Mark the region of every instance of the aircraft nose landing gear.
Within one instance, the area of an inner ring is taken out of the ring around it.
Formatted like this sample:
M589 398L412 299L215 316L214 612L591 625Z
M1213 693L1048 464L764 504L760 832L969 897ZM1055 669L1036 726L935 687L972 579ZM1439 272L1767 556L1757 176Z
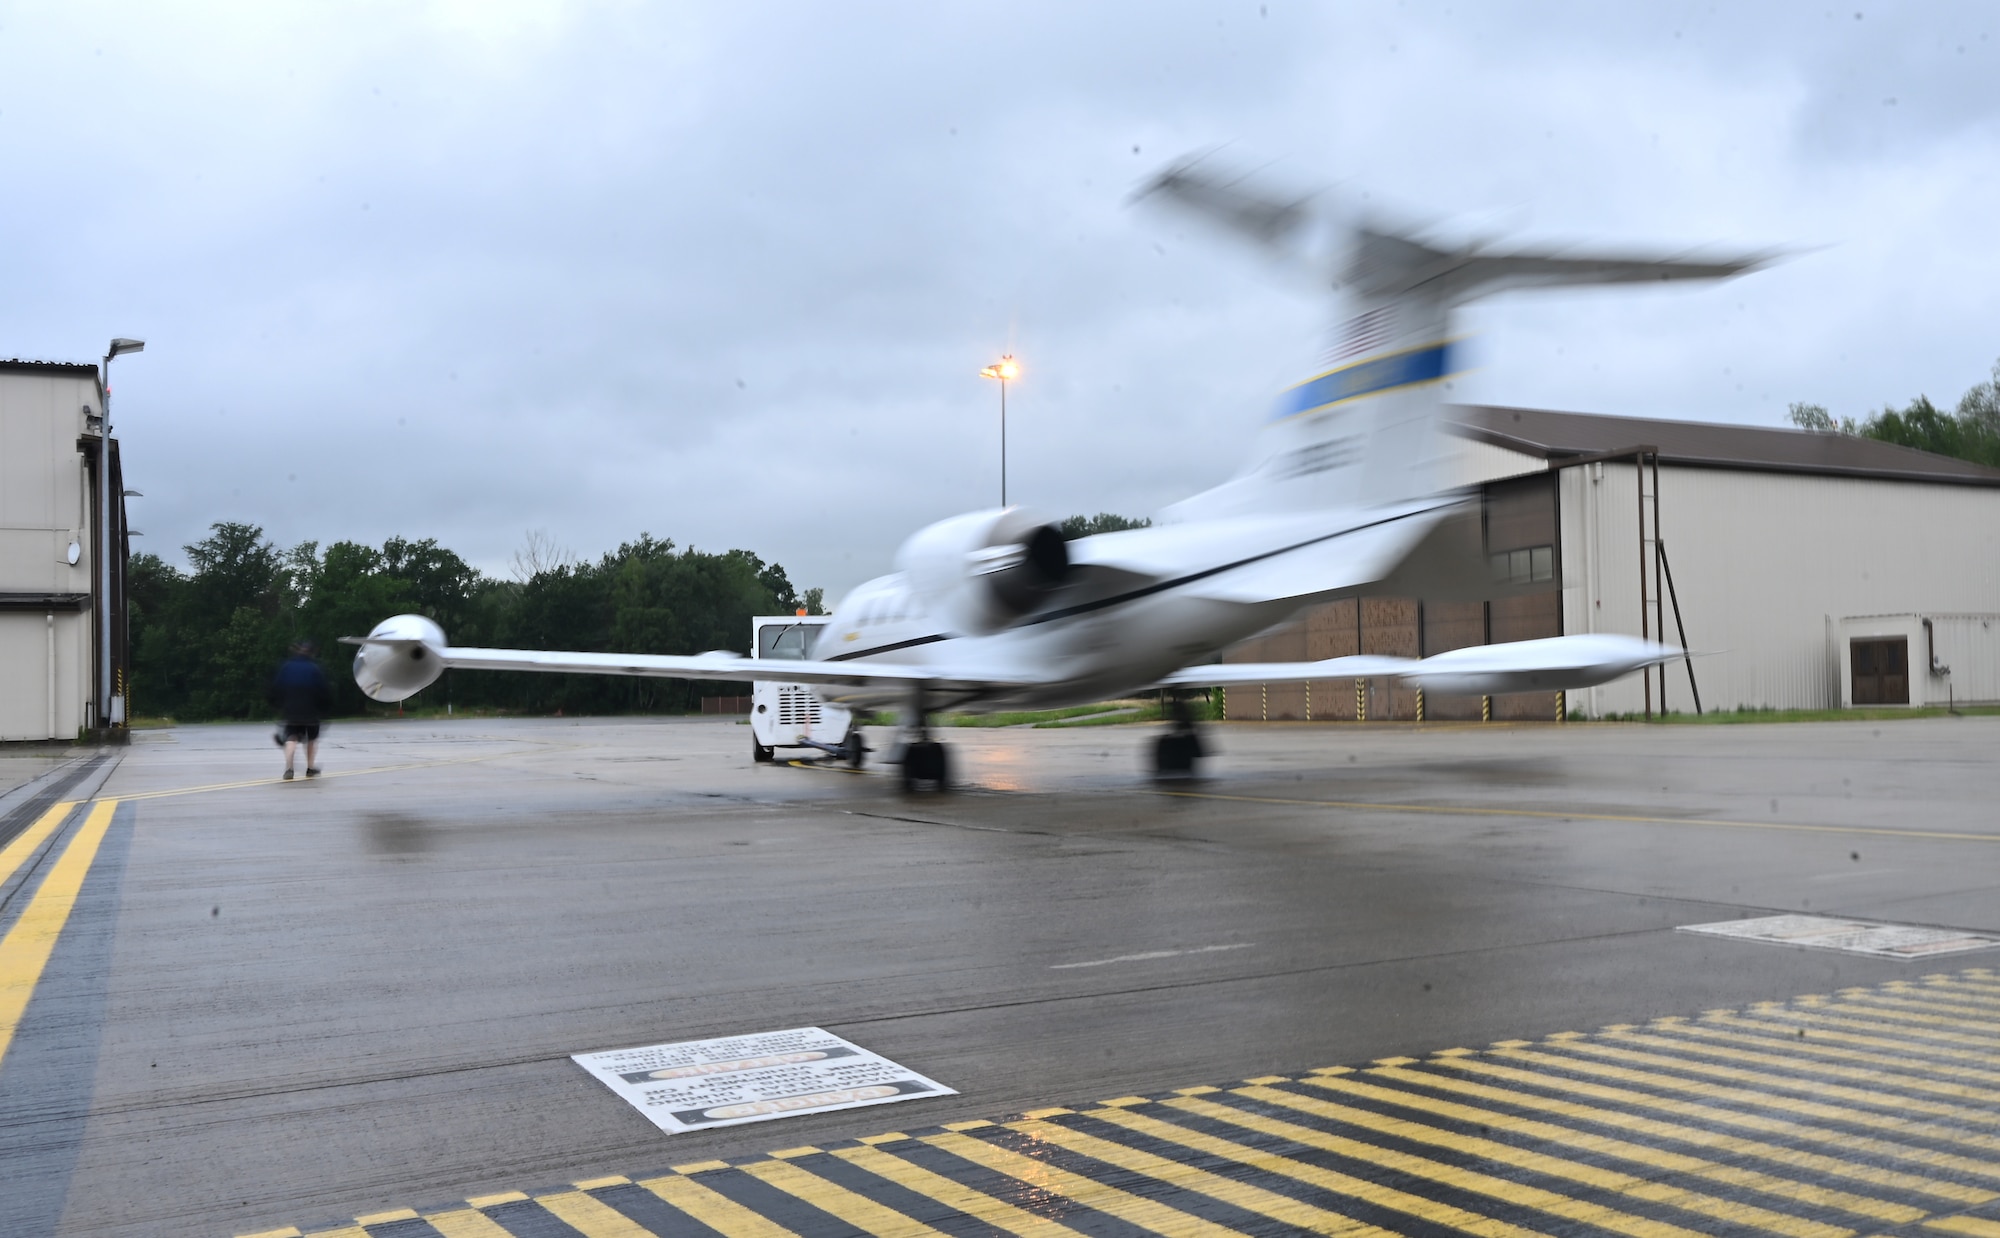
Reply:
M1199 760L1205 755L1205 749L1191 710L1179 693L1169 690L1167 697L1168 731L1155 738L1153 757L1153 774L1157 779L1190 778L1196 775Z

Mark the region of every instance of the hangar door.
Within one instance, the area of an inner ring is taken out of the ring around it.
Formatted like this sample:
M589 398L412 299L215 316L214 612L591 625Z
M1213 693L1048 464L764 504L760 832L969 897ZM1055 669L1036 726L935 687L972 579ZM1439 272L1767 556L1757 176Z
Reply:
M1855 705L1876 704L1909 704L1907 637L1891 638L1858 638L1850 641L1852 700Z

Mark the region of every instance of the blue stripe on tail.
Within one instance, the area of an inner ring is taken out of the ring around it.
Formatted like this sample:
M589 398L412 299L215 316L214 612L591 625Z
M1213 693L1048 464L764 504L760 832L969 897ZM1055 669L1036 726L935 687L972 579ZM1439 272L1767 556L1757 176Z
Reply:
M1397 388L1441 380L1450 373L1450 344L1442 342L1413 350L1369 359L1337 369L1295 386L1282 395L1271 420L1280 420L1342 402Z

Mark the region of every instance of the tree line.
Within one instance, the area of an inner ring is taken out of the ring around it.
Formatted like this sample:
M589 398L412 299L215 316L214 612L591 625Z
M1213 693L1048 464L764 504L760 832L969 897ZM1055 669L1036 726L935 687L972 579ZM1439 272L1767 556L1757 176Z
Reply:
M795 590L783 567L742 549L710 554L645 534L592 562L576 560L536 533L514 558L512 579L489 577L432 539L389 538L379 547L348 541L281 548L254 524L221 522L185 550L190 569L183 571L150 553L132 555L127 578L130 707L134 715L196 720L267 718L267 681L294 641L313 641L335 689L335 715L360 715L371 706L346 671L351 652L338 638L362 635L394 613L421 613L439 622L454 645L666 654L749 650L750 618L757 614L823 613L822 589ZM531 674L458 670L424 693L425 701L530 713L674 712L698 709L700 696L740 692L734 685L622 676ZM1101 513L1068 517L1060 526L1069 538L1144 526L1151 522Z
M334 714L361 714L369 705L346 671L351 651L338 638L366 634L379 620L398 613L421 613L439 622L455 645L680 654L726 649L747 653L751 615L821 611L821 590L796 591L782 567L741 549L709 554L645 534L592 562L575 561L532 539L514 580L490 578L432 539L389 538L379 548L351 541L280 548L251 523L212 524L209 536L185 548L190 568L184 572L152 554L134 554L128 568L129 690L133 714L191 719L267 718L266 684L294 641L314 641L336 691ZM428 699L532 713L673 712L699 708L698 697L739 690L722 684L614 676L519 674L460 670L424 693Z
M1903 409L1887 407L1858 424L1853 417L1834 418L1823 405L1793 402L1788 408L1791 422L1807 430L1856 435L2000 468L2000 361L1996 361L1990 381L1975 385L1962 396L1953 412L1945 412L1921 394Z

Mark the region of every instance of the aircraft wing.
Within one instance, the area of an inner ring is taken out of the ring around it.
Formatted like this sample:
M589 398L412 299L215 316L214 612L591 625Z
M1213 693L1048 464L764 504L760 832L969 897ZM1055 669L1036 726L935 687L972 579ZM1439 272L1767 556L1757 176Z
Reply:
M766 681L853 686L921 682L946 687L1012 686L1036 681L975 668L883 663L863 660L819 661L756 659L732 653L708 653L697 655L643 655L450 647L443 651L446 665L452 668L606 674L725 681Z
M1635 637L1610 634L1590 634L1468 647L1418 659L1363 655L1309 662L1212 664L1186 667L1161 680L1160 686L1199 686L1353 678L1394 677L1439 694L1484 695L1577 689L1603 684L1637 670L1690 656L1686 650Z
M860 659L837 661L801 661L757 659L722 651L693 655L662 655L449 647L437 625L424 617L404 615L383 622L365 638L343 638L343 643L359 646L353 669L357 685L372 699L391 703L411 697L448 669L525 671L602 674L739 682L760 680L835 686L860 686L919 683L947 692L975 692L1039 682L1004 668L883 662Z

